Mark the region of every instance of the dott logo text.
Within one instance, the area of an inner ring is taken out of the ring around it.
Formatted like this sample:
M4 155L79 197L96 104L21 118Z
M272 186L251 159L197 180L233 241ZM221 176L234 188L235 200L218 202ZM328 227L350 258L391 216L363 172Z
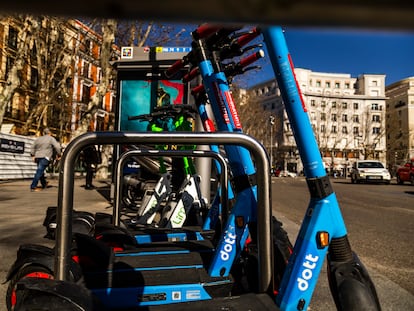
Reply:
M312 278L313 274L313 271L315 268L319 258L318 256L312 256L312 254L308 254L307 256L306 254L305 260L302 265L305 269L302 270L301 277L300 276L297 280L298 284L298 289L301 291L305 291L308 289L309 285L308 281Z
M230 255L228 255L232 252L233 248L234 243L235 245L236 235L229 232L227 232L226 237L224 240L225 242L223 249L225 250L221 250L220 253L221 258L223 261L227 261L229 259Z

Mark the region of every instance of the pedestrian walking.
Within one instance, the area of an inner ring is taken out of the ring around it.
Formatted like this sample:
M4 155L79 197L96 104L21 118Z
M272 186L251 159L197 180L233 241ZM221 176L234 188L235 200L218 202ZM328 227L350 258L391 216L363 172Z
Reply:
M31 153L35 163L37 164L37 168L30 187L31 191L40 191L46 188L48 184L45 175L45 171L49 164L53 160L54 152L59 159L61 152L61 146L57 141L51 134L50 128L45 128L43 131L43 135L37 138L32 146ZM40 189L38 186L39 180L41 184Z
M92 184L93 178L93 176L95 172L97 165L101 163L100 156L100 155L98 151L94 145L93 145L86 147L82 152L82 162L86 172L86 180L85 189L87 190L91 190L97 188Z

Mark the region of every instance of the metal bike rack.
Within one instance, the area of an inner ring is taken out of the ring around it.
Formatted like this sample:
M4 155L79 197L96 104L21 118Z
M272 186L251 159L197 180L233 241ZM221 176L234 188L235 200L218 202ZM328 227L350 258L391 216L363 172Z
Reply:
M107 144L186 144L209 145L236 145L248 149L254 158L257 172L257 228L259 256L259 292L264 292L269 288L272 277L272 263L271 204L270 179L270 167L267 153L263 146L253 138L241 133L225 133L221 132L209 133L189 133L177 132L171 133L129 132L95 132L84 134L75 138L66 148L61 161L62 165L59 172L59 182L55 255L55 279L69 281L70 251L72 236L72 222L75 160L78 155L86 146L94 144L102 145Z
M120 195L122 192L123 185L122 180L123 175L122 172L123 167L127 159L133 156L145 156L158 157L167 156L176 157L180 156L191 157L208 157L213 158L219 162L221 167L222 172L220 177L222 193L224 198L222 202L223 214L227 215L228 211L228 207L227 203L228 199L228 166L223 156L215 152L207 150L158 150L154 149L148 150L131 150L124 153L120 156L116 163L115 178L116 183L114 197L115 197L113 211L113 223L116 227L120 225Z

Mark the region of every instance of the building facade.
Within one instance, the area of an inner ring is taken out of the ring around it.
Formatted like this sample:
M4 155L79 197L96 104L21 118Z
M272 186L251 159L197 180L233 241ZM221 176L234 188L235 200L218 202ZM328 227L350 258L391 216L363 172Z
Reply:
M63 144L67 142L73 137L74 131L79 127L83 114L90 109L88 105L96 93L102 77L102 70L100 64L102 37L79 21L71 19L60 19L42 16L17 16L0 19L0 94L5 104L2 108L4 112L3 124L8 125L12 124L12 133L27 135L35 135L43 127L49 127ZM92 130L105 130L109 128L113 114L114 91L109 89L92 117L91 126ZM114 54L118 52L114 46Z
M303 97L314 132L327 171L345 175L352 165L358 159L377 159L386 163L385 104L385 75L375 74L364 74L355 79L348 74L339 74L316 72L307 69L295 68L295 75ZM297 149L290 123L285 112L279 89L275 80L257 85L250 90L252 99L261 102L265 110L271 110L276 120L275 125L275 138L272 158L275 159L273 165L285 170L301 173L303 168Z
M395 170L397 166L402 164L409 159L414 158L414 77L409 77L387 86L385 90L387 98L386 107L387 150L387 160L393 170Z

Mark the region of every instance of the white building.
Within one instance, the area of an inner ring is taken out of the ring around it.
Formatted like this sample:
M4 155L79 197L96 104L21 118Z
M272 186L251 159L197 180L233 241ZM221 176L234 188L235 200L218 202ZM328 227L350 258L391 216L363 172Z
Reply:
M387 96L386 109L387 147L387 160L391 167L394 168L411 158L414 158L414 77L409 77L387 86L385 91Z
M352 78L350 74L322 73L296 67L295 74L307 108L309 116L326 168L331 171L335 170L344 173L346 167L350 168L357 159L376 159L385 162L386 158L385 109L385 75L375 74L363 74L356 78ZM299 157L291 128L284 109L282 100L275 79L255 86L251 90L253 98L262 103L263 107L272 111L276 118L275 153L273 158L277 160L275 164L285 169L298 172L302 172L302 165Z

